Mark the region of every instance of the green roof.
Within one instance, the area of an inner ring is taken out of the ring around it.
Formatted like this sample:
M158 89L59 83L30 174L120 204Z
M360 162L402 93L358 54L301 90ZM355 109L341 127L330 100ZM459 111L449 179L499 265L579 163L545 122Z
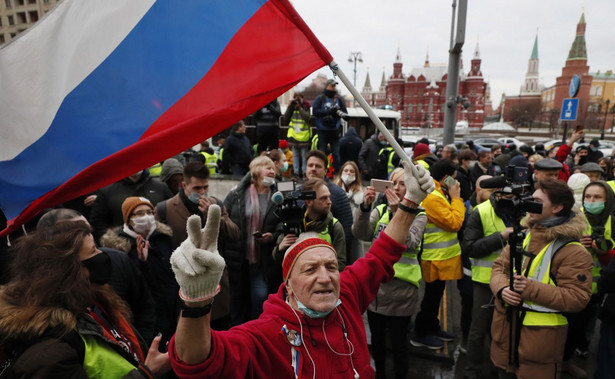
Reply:
M532 52L530 59L531 60L538 60L538 45L537 36L536 36Z

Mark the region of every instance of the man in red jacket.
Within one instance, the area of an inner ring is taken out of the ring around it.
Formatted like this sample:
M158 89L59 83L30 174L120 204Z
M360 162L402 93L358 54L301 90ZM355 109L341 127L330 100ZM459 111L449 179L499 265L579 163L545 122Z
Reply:
M312 377L374 378L361 315L375 297L381 283L394 277L393 264L401 258L408 230L417 212L421 210L418 205L433 188L433 181L425 168L404 162L406 194L391 222L366 255L339 273L334 248L325 241L312 235L305 236L287 250L282 264L284 280L278 291L265 302L263 314L257 319L223 332L210 330L210 308L218 287L218 283L225 261L218 255L216 244L218 209L214 206L210 207L207 224L202 231L199 223L188 222L189 237L174 253L171 260L185 305L176 333L169 346L169 352L176 375L186 378L209 377L213 378Z

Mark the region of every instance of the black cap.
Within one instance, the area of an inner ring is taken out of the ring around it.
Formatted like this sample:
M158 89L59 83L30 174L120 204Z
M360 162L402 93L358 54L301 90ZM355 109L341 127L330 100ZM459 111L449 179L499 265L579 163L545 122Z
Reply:
M599 147L600 145L599 140L597 139L592 139L589 144L591 146Z
M559 170L563 168L563 165L559 162L553 159L549 158L543 158L545 159L538 160L534 165L534 169L537 170Z

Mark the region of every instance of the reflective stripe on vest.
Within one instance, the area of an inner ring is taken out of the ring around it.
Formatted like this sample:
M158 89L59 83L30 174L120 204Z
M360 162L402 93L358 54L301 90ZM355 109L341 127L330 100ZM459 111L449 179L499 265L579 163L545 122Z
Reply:
M598 259L596 252L591 247L586 249L591 253L593 261L592 274L592 294L597 294L597 282L602 270L602 265ZM615 247L615 240L613 240L612 232L611 227L611 216L609 216L604 227L604 238L610 241ZM591 236L593 231L592 227L587 220L587 227L583 234ZM614 182L610 181L609 183ZM582 211L584 211L582 207Z
M567 325L567 321L566 317L562 315L560 311L536 304L529 301L524 301L522 308L527 312L523 320L523 325L528 326L556 326ZM553 254L563 245L562 241L557 239L543 248L537 256L531 261L527 277L545 284L556 286L555 282L550 278L550 270ZM524 248L528 245L532 234L528 234L524 242ZM570 244L577 244L581 246L577 241Z
M450 232L446 231L432 223L428 222L425 229L423 243L422 260L431 261L446 260L461 255L461 248L457 236L457 232ZM439 191L435 190L432 194L440 197L448 203L448 201L444 195Z
M311 135L311 129L307 122L301 117L301 113L297 110L295 110L292 115L287 134L287 138L294 138L298 142L309 142Z
M395 272L394 277L412 284L418 288L422 277L421 268L418 259L416 250L414 251L404 251L399 261L393 265L393 267ZM387 204L382 204L377 207L380 217L379 221L376 224L372 241L375 241L390 222L390 213L387 209Z
M88 378L108 378L110 379L121 378L137 368L117 352L113 348L98 340L97 337L90 335L81 335L85 346L85 351L83 367Z
M481 220L483 231L483 236L487 237L495 233L499 233L506 228L505 224L500 217L496 215L490 200L488 200L478 205L474 208L478 210ZM492 252L490 255L476 259L470 259L472 266L472 280L481 283L488 284L490 280L493 262L499 257L503 249L503 247Z

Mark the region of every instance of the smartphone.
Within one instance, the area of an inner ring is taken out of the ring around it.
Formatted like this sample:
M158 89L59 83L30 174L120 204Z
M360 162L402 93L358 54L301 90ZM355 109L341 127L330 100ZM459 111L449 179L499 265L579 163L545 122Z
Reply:
M444 182L449 188L453 186L455 186L454 185L456 181L453 177L449 176L444 180Z
M377 192L383 193L388 188L393 188L393 183L392 181L376 179L371 179L371 183L370 184L375 190Z
M584 128L584 126L582 125L577 125L575 129L575 132L578 132L583 130Z
M256 231L252 233L252 236L256 238L261 238L262 236L261 232L260 231Z

